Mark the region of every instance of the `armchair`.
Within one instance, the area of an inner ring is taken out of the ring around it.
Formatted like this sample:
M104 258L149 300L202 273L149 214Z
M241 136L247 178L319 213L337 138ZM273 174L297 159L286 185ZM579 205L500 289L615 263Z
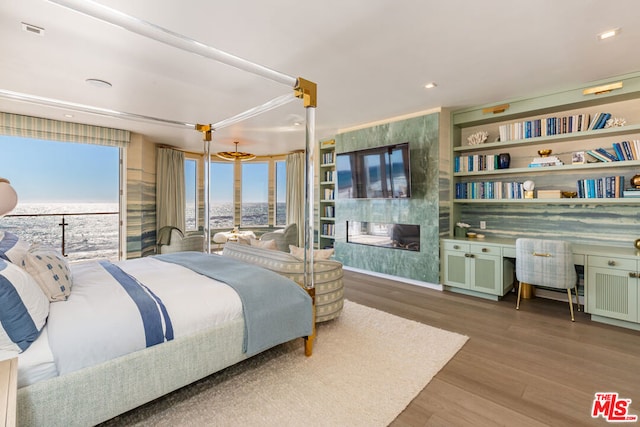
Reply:
M158 244L158 253L162 254L186 251L197 251L202 252L204 245L204 234L200 231L196 231L184 233L176 227L166 226L160 229L158 233L157 246Z

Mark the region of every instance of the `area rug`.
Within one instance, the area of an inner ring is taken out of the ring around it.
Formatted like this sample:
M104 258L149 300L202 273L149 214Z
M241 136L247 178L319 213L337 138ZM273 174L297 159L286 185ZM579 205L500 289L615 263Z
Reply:
M343 312L339 318L319 325L313 356L309 358L304 356L302 340L297 340L277 347L109 421L104 425L178 426L387 426L399 414L466 342L467 337L399 317L346 300Z

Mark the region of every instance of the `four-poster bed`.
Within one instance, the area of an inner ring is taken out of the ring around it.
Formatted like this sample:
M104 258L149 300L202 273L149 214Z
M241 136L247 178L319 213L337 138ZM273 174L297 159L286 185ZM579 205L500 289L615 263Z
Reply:
M242 296L244 317L236 318L224 324L202 329L193 334L164 342L58 376L24 386L18 390L17 405L18 420L20 425L77 425L96 424L156 398L251 356L246 350L248 309ZM205 163L205 194L209 194L209 164L212 135L215 131L298 99L302 99L306 114L305 147L306 154L304 248L304 281L300 284L306 293L304 298L311 299L308 330L304 325L305 354L310 357L315 335L315 318L313 268L313 251L309 250L313 245L313 179L314 175L316 84L307 80L293 77L223 52L154 25L90 1L66 0L49 1L186 51L191 52L264 77L289 87L291 92L232 117L212 124L191 125L203 136L203 155ZM196 261L181 258L180 265L201 274L210 267L209 257L219 257L210 253L210 237L205 240L205 253ZM277 341L269 341L268 347L292 339L286 335ZM209 197L205 197L205 218L209 218ZM205 235L210 236L209 221L205 221ZM121 268L128 269L133 264L123 260ZM161 255L166 262L175 262L173 258ZM290 322L303 321L302 317L292 317ZM235 271L245 268L234 264ZM141 266L143 274L150 268ZM115 114L125 118L127 114ZM87 276L86 271L78 277ZM73 291L69 300L74 300ZM289 310L281 307L275 310Z

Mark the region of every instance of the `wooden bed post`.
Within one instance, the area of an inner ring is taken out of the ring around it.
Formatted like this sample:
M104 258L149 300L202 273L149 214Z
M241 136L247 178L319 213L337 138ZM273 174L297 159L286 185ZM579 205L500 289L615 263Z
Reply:
M305 288L312 300L312 334L304 338L305 344L305 356L310 357L313 351L313 346L316 336L316 315L315 294L315 288Z

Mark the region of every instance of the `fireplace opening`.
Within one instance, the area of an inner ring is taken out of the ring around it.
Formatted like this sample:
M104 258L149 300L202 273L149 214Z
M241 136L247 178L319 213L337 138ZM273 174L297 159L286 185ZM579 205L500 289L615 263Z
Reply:
M414 251L420 251L420 226L412 224L395 224L353 221L347 221L347 242L350 243L376 246Z

